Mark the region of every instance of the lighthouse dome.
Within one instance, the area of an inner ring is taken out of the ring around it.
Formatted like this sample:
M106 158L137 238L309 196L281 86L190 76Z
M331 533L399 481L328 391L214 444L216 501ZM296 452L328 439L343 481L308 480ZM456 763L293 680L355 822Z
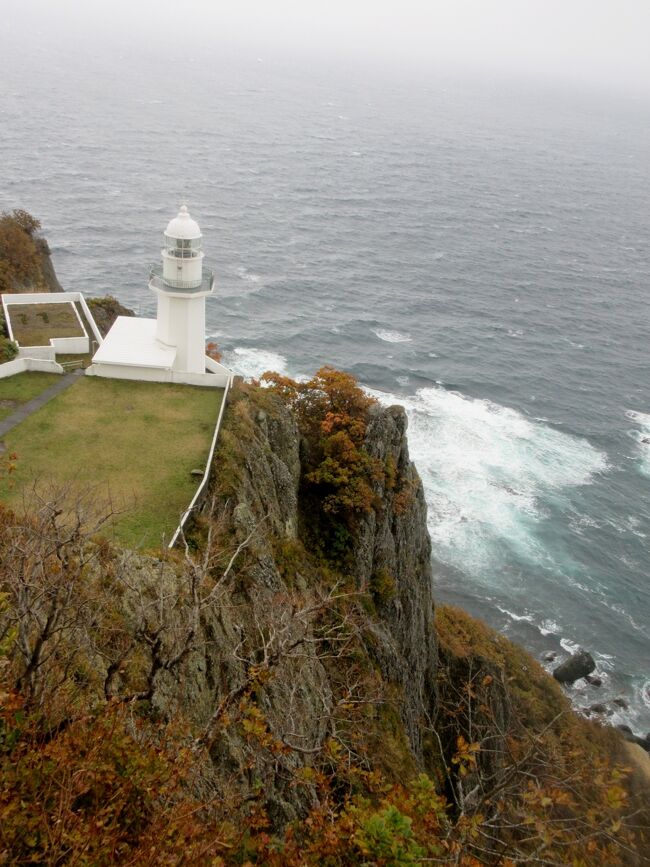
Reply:
M164 234L169 238L190 240L195 239L200 239L202 236L198 223L192 219L186 206L182 205L177 216L169 222Z

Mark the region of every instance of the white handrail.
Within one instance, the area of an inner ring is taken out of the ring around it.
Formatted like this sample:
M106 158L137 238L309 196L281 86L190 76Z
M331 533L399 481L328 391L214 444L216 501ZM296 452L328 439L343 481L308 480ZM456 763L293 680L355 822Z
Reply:
M188 519L209 481L211 468L221 424L229 390L231 383L231 379L229 379L224 389L221 405L209 453L203 478L196 491L189 505L181 517L180 521L168 546L168 550L174 547Z

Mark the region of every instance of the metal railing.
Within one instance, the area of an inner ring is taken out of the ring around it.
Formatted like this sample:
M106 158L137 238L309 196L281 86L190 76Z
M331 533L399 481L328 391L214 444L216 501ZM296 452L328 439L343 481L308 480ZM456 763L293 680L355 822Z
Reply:
M201 280L191 281L174 280L163 276L163 270L162 266L151 266L149 274L149 285L153 288L185 292L207 292L212 290L214 282L214 272L210 269L202 268Z

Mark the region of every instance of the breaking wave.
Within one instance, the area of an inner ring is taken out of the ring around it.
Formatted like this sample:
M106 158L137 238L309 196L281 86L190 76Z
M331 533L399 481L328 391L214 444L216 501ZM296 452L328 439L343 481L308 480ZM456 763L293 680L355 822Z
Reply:
M287 373L286 358L280 354L269 350L243 347L237 347L233 350L224 354L224 363L228 366L238 375L248 378L259 378L265 371L273 371L283 374Z
M638 425L638 429L631 431L630 434L636 441L638 445L639 461L639 468L643 474L650 477L650 414L630 410L626 412L627 417L633 421Z
M371 329L374 334L382 341L390 343L400 343L411 342L412 339L410 335L399 333L401 332L382 329Z
M540 563L549 555L535 532L545 515L542 503L563 500L569 489L590 483L594 476L607 468L606 457L588 442L527 418L517 411L486 400L469 398L440 387L421 388L414 396L377 395L383 403L403 403L409 416L409 447L422 478L429 507L429 527L436 558L477 578L502 567L512 552L529 562Z

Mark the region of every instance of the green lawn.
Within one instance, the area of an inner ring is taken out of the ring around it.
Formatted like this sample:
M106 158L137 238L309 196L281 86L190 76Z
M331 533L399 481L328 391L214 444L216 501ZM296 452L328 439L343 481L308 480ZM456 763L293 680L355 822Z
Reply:
M51 338L59 338L84 336L84 332L79 322L72 303L44 303L40 304L23 304L9 305L7 309L11 322L14 338L20 346L48 346Z
M0 420L4 419L14 411L21 404L36 396L49 387L57 382L60 378L58 374L35 372L25 372L9 377L0 380Z
M97 487L97 501L110 499L115 506L126 511L114 519L112 527L116 540L125 545L149 549L159 547L163 534L168 541L201 480L191 477L191 470L205 465L223 393L220 389L83 377L76 383L3 437L7 451L18 454L17 467L12 477L14 487L8 488L6 480L0 480L0 497L11 505L17 506L35 482L74 483L82 488Z

